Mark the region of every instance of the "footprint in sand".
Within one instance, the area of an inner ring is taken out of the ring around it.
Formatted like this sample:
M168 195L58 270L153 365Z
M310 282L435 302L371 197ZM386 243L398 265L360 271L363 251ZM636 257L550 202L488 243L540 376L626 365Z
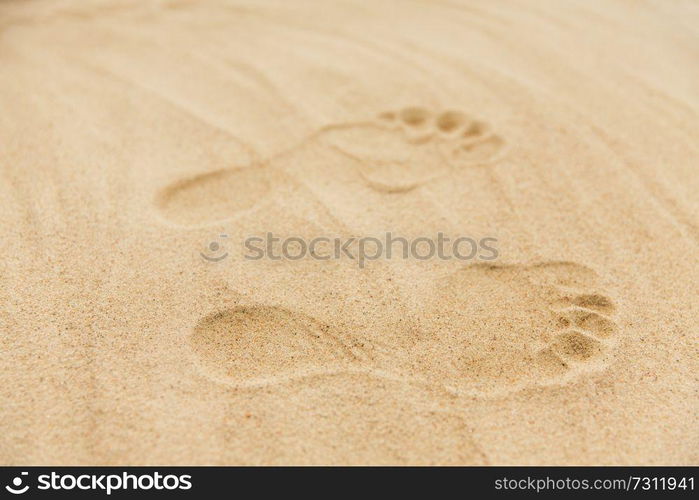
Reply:
M400 193L409 191L433 179L446 174L453 168L476 166L490 164L500 159L505 148L505 142L501 136L493 132L489 124L475 119L458 110L448 110L436 112L420 107L409 107L394 111L383 112L374 119L364 122L331 125L323 129L319 135L319 139L356 161L358 171L366 183L375 190L390 193Z
M190 337L190 344L202 368L213 379L238 387L258 387L295 379L344 373L356 373L431 386L451 393L488 396L512 392L534 386L562 384L581 374L603 369L608 361L617 326L612 317L615 307L611 299L597 288L599 279L594 271L579 264L568 262L547 262L533 265L470 265L437 281L416 328L396 327L394 340L388 343L362 342L349 332L339 332L306 315L271 306L238 307L209 315L198 322Z
M531 386L564 383L575 376L604 368L609 357L617 326L612 317L615 307L611 299L598 289L598 276L590 268L571 262L547 262L533 265L503 265L481 264L472 265L455 272L436 283L432 303L428 308L419 328L420 334L411 346L405 369L414 376L440 383L456 392L485 395L510 392Z
M207 315L198 322L189 338L190 344L202 368L207 375L222 382L239 387L258 387L293 379L353 371L369 360L369 355L360 343L345 337L328 326L304 314L270 306L241 306Z
M177 181L163 189L156 197L156 206L166 219L177 224L188 226L206 224L229 218L236 214L252 208L269 197L271 189L271 174L265 166L248 166L236 168L220 170Z
M448 110L437 113L421 107L409 107L397 111L385 112L366 122L338 124L325 127L312 137L329 146L355 161L360 176L372 188L380 192L391 193L407 192L435 178L448 173L450 169L490 164L499 159L505 148L505 141L493 131L488 123L474 119L459 111ZM165 219L183 226L194 226L212 223L231 218L238 213L252 209L264 200L269 200L272 189L272 179L280 174L265 165L255 165L210 172L175 181L157 193L155 205Z

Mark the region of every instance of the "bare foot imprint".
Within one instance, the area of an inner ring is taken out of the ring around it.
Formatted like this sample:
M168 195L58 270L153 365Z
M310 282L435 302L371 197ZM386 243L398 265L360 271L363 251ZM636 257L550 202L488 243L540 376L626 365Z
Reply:
M505 141L493 131L488 123L474 119L459 111L447 110L439 113L418 107L409 107L393 112L385 112L366 122L328 125L311 138L328 145L356 162L359 175L374 190L386 193L404 193L448 172L451 168L468 167L489 164L499 159L505 148ZM214 171L175 181L161 190L156 197L155 206L166 220L185 226L193 226L212 223L227 219L242 211L251 209L261 201L270 197L272 174L267 166L256 165Z
M603 369L607 364L617 328L611 316L615 310L612 300L597 288L599 279L594 271L577 263L552 261L531 265L471 265L449 275L436 284L432 302L426 309L418 329L397 331L396 342L380 344L378 340L364 343L347 332L339 332L306 315L271 306L238 307L212 314L199 321L190 336L190 345L206 375L223 383L239 387L255 387L314 376L324 376L342 373L363 373L371 376L426 385L455 394L490 396L513 392L534 386L563 384L580 375Z
M270 194L270 174L264 166L249 166L237 168L219 170L175 182L164 188L156 197L156 206L165 218L175 223L187 226L204 224L226 219L237 213L251 208Z
M421 327L422 335L412 349L408 369L413 376L435 381L458 393L485 395L510 392L537 385L553 385L567 382L577 375L603 369L608 360L611 346L617 327L611 316L616 309L611 299L598 289L598 275L589 268L572 262L545 262L533 265L505 265L477 264L466 267L441 280L436 287L435 298Z
M199 321L190 336L190 344L204 372L212 378L237 387L258 387L293 379L353 371L370 357L360 344L333 332L330 327L304 314L270 306L241 306L208 315Z
M319 138L347 156L356 160L359 173L368 185L379 192L400 193L409 191L435 178L448 173L451 168L468 167L489 164L499 159L506 145L502 137L491 130L490 124L473 118L458 110L436 112L420 107L408 107L400 110L380 113L376 118L365 122L330 125L321 131Z

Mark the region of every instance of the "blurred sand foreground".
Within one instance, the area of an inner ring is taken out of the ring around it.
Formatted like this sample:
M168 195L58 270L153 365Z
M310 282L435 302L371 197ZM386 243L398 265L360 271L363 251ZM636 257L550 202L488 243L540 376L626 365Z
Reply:
M313 1L88 1L0 0L0 249L0 463L9 464L445 463L450 464L697 464L699 460L699 250L699 3L691 1ZM491 263L379 258L361 269L351 260L245 261L240 241L253 234L362 236L390 231L404 236L491 235L498 239L499 258ZM201 255L225 251L230 255L216 263Z

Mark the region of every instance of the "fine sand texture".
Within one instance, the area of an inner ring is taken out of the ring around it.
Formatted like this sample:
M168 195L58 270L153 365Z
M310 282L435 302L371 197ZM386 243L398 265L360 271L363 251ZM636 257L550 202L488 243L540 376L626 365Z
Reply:
M699 464L699 3L689 0L328 1L178 0L0 0L0 464ZM246 260L245 237L270 233L284 237L377 237L387 232L407 238L446 236L496 237L497 260L381 258L360 264L353 259Z

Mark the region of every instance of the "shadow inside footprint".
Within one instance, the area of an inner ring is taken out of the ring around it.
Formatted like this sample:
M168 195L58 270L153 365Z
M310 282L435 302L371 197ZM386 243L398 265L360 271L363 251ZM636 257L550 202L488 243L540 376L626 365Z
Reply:
M200 320L190 336L190 345L201 366L208 375L225 383L243 387L254 387L312 375L335 373L348 369L361 358L361 351L332 334L330 327L308 316L277 307L263 306L245 307L241 306L209 315Z
M165 218L175 223L183 225L197 225L215 222L232 217L238 212L252 208L255 204L268 195L270 191L270 178L266 168L257 166L221 170L178 181L168 186L157 196L156 205Z

